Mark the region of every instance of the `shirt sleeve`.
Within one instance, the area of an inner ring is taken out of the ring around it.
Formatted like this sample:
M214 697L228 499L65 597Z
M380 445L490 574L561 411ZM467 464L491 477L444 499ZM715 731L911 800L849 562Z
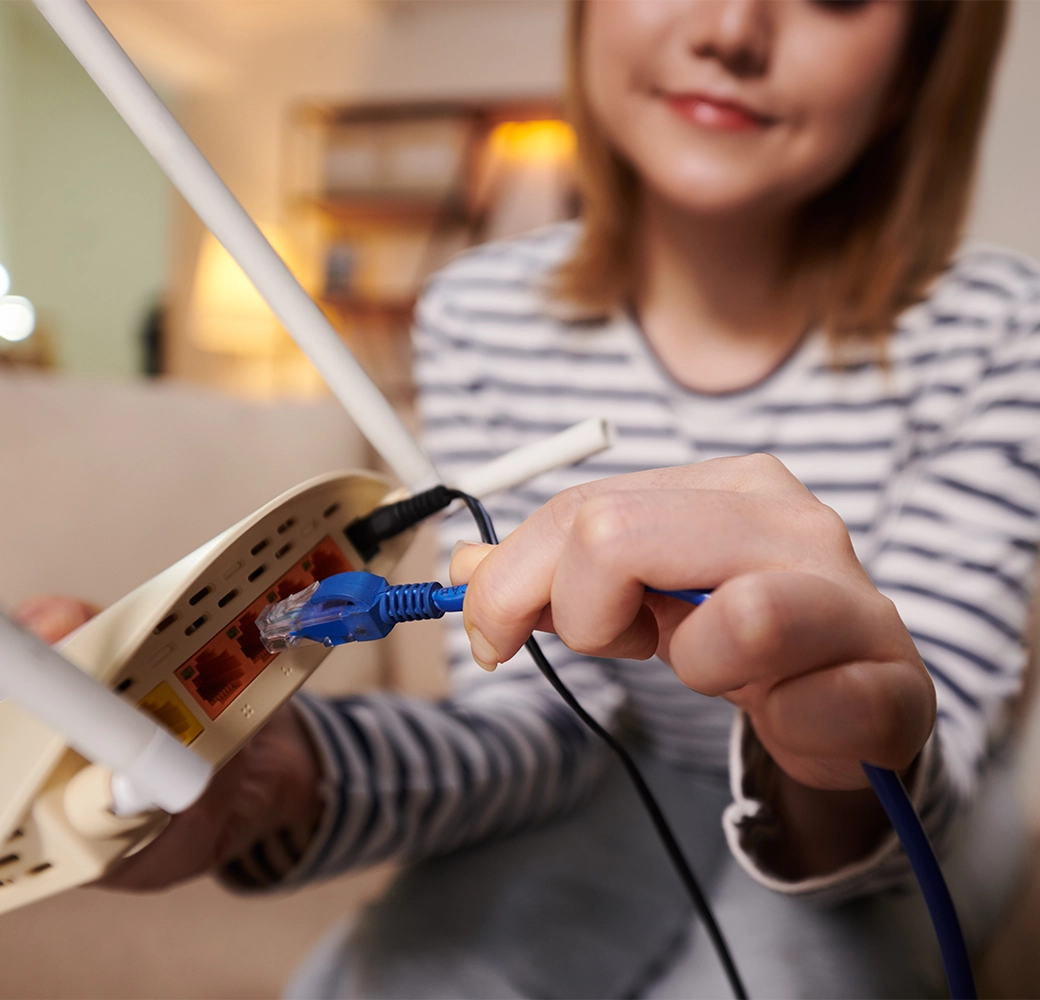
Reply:
M873 547L862 559L877 588L894 602L936 685L937 725L916 765L909 791L929 835L940 850L958 814L973 798L991 748L1007 733L1011 705L1022 688L1027 663L1026 634L1040 528L1040 283L1034 280L1031 294L1006 313L971 383L958 392L953 417L940 426L920 406L907 417L922 430L898 475L887 485ZM877 891L907 878L910 865L892 833L871 856L826 877L793 882L780 879L760 862L754 848L756 836L770 821L770 811L756 782L754 762L760 749L747 720L738 717L731 737L731 777L734 801L723 817L728 841L737 860L756 879L777 891L836 900Z
M340 698L320 698L301 693L295 701L322 762L324 809L322 820L303 853L291 858L278 844L261 850L265 865L257 866L248 855L223 872L224 880L242 889L284 888L388 859L421 859L546 821L579 802L597 781L605 750L546 682L525 650L490 674L473 662L460 616L450 616L448 627L452 696L435 704L388 692ZM426 445L443 475L452 477L520 444L499 431L487 452L487 428L494 420L477 390L486 360L456 324L449 336L438 326L437 313L428 302L436 287L419 307L415 338L419 390ZM560 677L599 723L612 727L624 698L623 688L606 676L601 664L570 651L554 636L538 637ZM488 506L502 537L536 507L522 488L496 496ZM441 533L443 565L456 539L477 537L469 515L463 510L445 520ZM460 442L456 428L471 429L479 448Z

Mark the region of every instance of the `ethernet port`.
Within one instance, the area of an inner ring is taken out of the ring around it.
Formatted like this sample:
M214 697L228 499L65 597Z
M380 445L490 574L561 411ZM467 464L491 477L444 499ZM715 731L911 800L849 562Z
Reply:
M283 600L303 590L312 582L305 577L292 574L282 578L274 588L279 600Z
M221 701L228 692L237 688L245 672L235 655L230 652L215 650L205 650L194 660L195 676L190 677L190 682L200 699L208 704L213 705ZM259 633L256 639L259 643Z
M321 544L310 553L309 558L312 564L312 572L315 579L320 581L339 573L348 571L352 568L346 558L334 544Z
M248 612L235 622L238 634L234 638L242 653L250 660L255 662L268 656L267 651L262 642L259 630L256 624L256 615Z

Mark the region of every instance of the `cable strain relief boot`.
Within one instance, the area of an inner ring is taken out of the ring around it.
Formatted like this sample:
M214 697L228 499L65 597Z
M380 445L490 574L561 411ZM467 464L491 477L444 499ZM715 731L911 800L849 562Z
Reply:
M379 597L379 612L384 619L396 623L441 618L445 612L435 605L432 599L433 592L442 589L440 583L430 583L406 584L388 587Z

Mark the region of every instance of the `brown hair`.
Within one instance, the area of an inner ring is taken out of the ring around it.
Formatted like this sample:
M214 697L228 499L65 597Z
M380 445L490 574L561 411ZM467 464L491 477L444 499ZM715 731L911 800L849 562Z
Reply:
M972 188L979 139L1006 20L1007 0L915 0L902 66L895 84L903 98L897 118L862 154L841 179L801 209L790 266L793 273L809 280L815 320L823 325L835 344L851 337L885 338L899 312L922 297L929 283L946 267L960 238ZM582 47L585 3L573 0L570 14L568 74L569 115L578 137L579 181L583 204L583 232L572 258L557 271L555 290L560 297L591 314L607 314L631 297L636 273L634 255L640 181L633 168L608 144L590 108L583 86Z

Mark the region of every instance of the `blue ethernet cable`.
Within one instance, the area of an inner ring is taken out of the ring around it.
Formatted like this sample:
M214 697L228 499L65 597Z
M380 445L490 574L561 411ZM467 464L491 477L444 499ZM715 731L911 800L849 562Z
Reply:
M256 620L266 648L272 652L311 642L317 642L329 647L356 641L369 641L385 637L396 624L409 621L438 619L448 612L462 611L467 586L443 587L439 582L391 585L383 578L366 572L347 572L332 576L278 603L269 605ZM666 591L649 588L652 592L674 597L696 606L706 600L710 592L701 590Z
M898 774L863 762L862 766L906 853L926 903L939 945L946 974L951 1000L975 1000L977 995L969 956L954 904L937 859L920 819Z
M271 605L256 619L264 644L272 652L313 641L332 646L354 641L369 641L386 636L398 622L440 618L446 613L462 611L467 586L444 587L437 583L389 585L385 579L365 572L350 572L332 576L277 604ZM900 778L895 772L864 763L862 766L904 848L925 899L941 951L952 1000L976 1000L976 991L969 959L956 911L930 842ZM619 754L708 930L737 998L747 995L714 917L655 799L625 749L583 709L555 673L532 636L527 645L542 673L573 710ZM647 590L700 606L710 595L710 590Z

